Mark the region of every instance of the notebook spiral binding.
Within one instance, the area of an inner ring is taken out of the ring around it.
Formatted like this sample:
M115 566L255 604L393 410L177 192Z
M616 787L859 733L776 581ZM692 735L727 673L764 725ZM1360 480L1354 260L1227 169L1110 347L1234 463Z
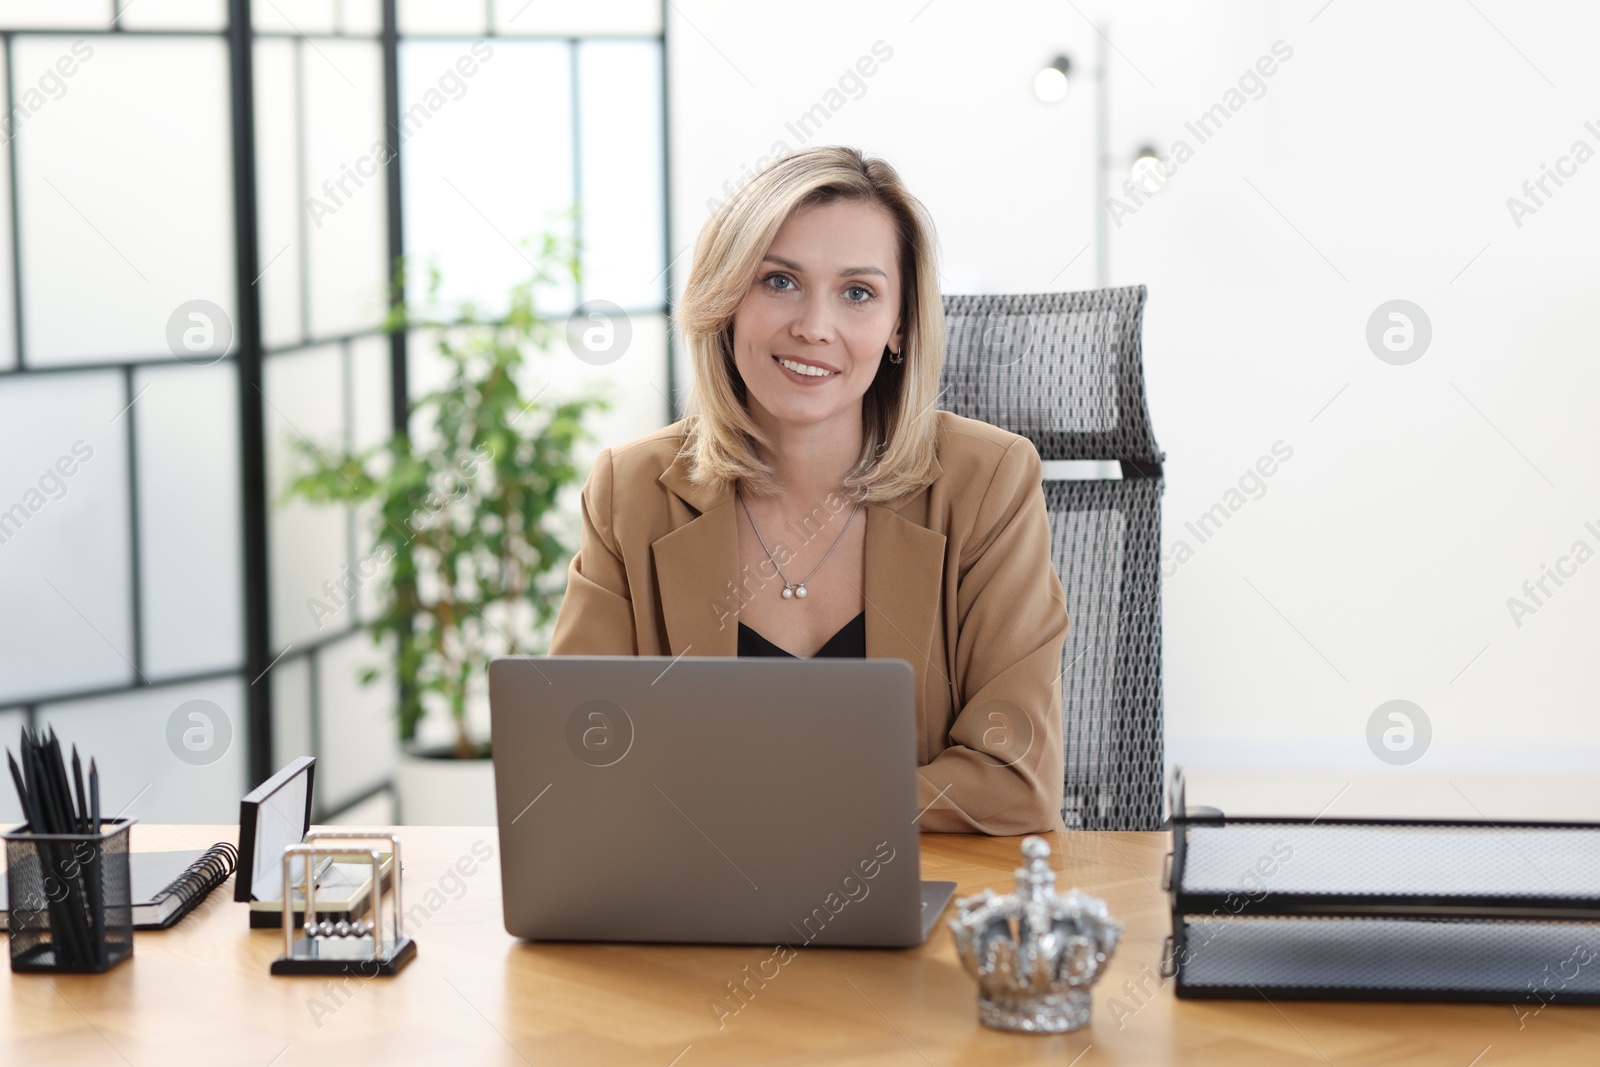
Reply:
M215 888L223 883L237 869L238 849L229 842L220 842L209 849L154 899L158 903L173 895L177 895L181 903L178 915L185 914Z

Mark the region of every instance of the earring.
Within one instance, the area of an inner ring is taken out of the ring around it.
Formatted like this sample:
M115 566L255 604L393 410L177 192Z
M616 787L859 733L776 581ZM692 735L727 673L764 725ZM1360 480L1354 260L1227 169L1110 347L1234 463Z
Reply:
M894 364L903 364L904 358L901 352L891 350L886 346L885 352L890 356L890 362Z

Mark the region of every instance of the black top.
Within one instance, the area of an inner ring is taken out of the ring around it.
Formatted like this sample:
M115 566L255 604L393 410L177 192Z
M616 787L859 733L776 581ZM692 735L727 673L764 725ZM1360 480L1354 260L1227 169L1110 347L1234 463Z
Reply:
M824 644L812 658L865 658L865 612L863 611L847 623ZM765 656L799 658L771 642L741 621L738 626L738 657Z

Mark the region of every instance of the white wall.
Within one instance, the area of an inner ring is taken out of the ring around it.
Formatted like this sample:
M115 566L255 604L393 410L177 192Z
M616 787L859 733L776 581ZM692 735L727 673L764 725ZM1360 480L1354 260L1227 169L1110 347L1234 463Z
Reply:
M1406 698L1424 709L1434 736L1412 771L1589 769L1600 747L1593 648L1600 562L1583 566L1534 613L1514 622L1506 601L1581 540L1600 553L1600 501L1594 469L1595 295L1600 283L1600 158L1584 164L1518 227L1505 202L1582 140L1600 153L1600 75L1583 47L1600 32L1600 12L1581 4L1308 2L1076 4L1089 17L1109 8L1110 149L1120 184L1127 158L1146 141L1169 153L1180 137L1193 149L1161 194L1111 226L1110 285L1148 284L1145 355L1153 420L1168 461L1163 536L1169 561L1164 604L1168 759L1191 766L1391 772L1368 748L1367 721L1382 702ZM1066 266L1093 236L1093 31L1071 4L816 3L801 11L712 0L679 0L669 18L674 252L690 246L714 199L780 142L853 144L892 162L939 223L947 292L1030 292L1094 287L1093 250ZM1382 363L1366 345L1367 320L1379 305L1396 297L1419 304L1433 325L1431 347L1411 365ZM1203 545L1185 530L1280 440L1293 456ZM818 101L880 39L894 54L805 142L784 125ZM1185 129L1280 40L1292 53L1203 145ZM1064 103L1048 107L1030 95L1031 74L1060 51L1085 75ZM1177 566L1179 539L1195 553Z

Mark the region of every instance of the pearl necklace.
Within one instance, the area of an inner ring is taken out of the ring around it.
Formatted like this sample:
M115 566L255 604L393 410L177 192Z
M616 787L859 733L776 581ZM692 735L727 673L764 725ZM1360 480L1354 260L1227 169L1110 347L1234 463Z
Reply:
M781 595L784 599L804 599L807 595L807 582L826 561L843 537L860 504L859 496L840 534L828 551L810 573L796 585L790 583L782 573L760 533L742 498L736 491L741 506L744 510L759 541L784 583Z

